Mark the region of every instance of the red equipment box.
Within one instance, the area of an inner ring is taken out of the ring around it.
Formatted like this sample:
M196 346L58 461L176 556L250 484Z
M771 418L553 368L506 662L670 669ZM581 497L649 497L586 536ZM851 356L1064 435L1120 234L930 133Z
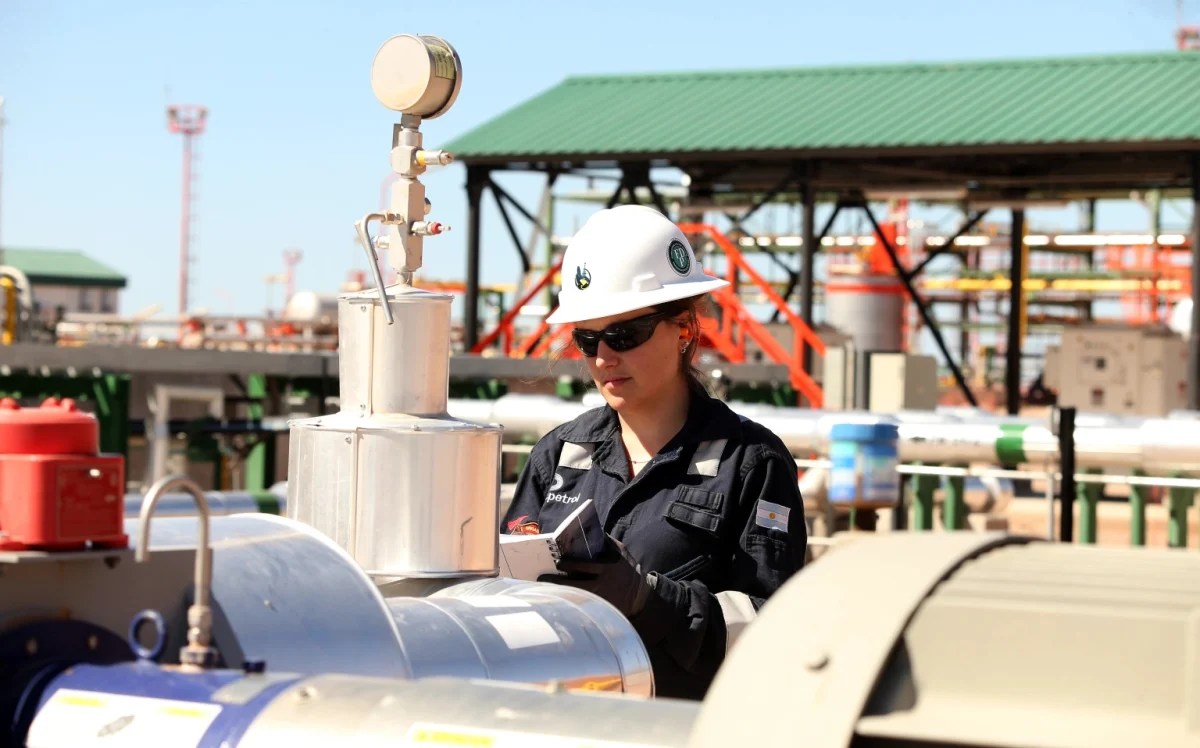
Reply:
M123 530L125 481L123 456L98 454L99 424L93 415L80 411L73 400L50 398L37 408L21 408L14 399L0 399L0 550L69 550L89 547L122 548L129 544Z

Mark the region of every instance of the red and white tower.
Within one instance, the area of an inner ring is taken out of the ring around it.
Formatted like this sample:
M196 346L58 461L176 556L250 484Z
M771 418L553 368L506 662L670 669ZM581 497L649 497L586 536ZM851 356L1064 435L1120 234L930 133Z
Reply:
M303 255L299 249L290 248L283 251L283 258L285 266L285 297L283 303L285 309L295 293L295 268L302 259Z
M192 232L193 194L193 138L202 134L205 128L207 113L206 107L197 105L172 105L167 108L169 132L183 135L180 253L179 286L179 313L181 317L186 315L188 307L190 251Z

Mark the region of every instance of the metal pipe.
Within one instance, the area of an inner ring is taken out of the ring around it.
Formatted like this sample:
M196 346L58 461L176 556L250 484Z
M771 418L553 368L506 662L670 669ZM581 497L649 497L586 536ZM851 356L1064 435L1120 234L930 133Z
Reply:
M394 318L387 299L385 286L379 266L379 259L375 244L369 233L369 224L371 220L387 221L392 214L387 213L373 212L365 215L354 224L358 236L367 258L369 267L377 289L384 315L389 325L394 324Z
M180 662L185 667L201 669L212 667L216 660L216 651L212 646L212 611L209 603L212 575L211 549L209 545L210 527L210 515L208 503L203 491L195 482L183 475L164 476L150 487L144 499L139 517L139 531L136 561L143 564L149 557L151 521L159 500L170 488L179 488L192 495L199 513L198 534L194 575L194 597L187 614L188 627L186 644L180 651Z
M1008 413L1014 415L1019 412L1021 397L1020 393L1022 334L1024 311L1024 294L1023 290L1024 268L1024 248L1023 244L1024 228L1024 210L1019 208L1012 209L1010 252L1010 280L1009 303L1006 355L1006 404Z
M1013 464L1058 461L1059 442L1045 420L998 415L970 408L945 408L934 411L908 411L884 415L862 411L827 411L730 402L731 409L772 429L795 454L827 453L831 425L841 422L875 423L886 417L899 423L899 456L903 461L933 464ZM1113 471L1142 469L1149 473L1165 474L1175 471L1200 474L1200 420L1183 418L1148 418L1079 413L1076 418L1075 435L1077 467L1102 467ZM592 397L578 403L547 395L507 394L494 401L450 400L448 404L450 414L470 421L497 423L505 427L507 438L537 438L598 404Z

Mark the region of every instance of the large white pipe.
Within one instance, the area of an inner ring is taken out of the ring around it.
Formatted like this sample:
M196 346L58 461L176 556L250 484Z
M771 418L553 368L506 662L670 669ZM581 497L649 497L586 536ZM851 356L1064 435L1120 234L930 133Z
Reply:
M997 463L1002 464L1057 462L1058 441L1047 422L1025 417L1012 417L964 408L882 414L859 411L825 411L732 402L730 408L774 431L796 456L827 454L832 424L850 422L896 422L899 426L901 460L939 464ZM1163 418L1144 418L1098 414L1079 414L1075 424L1076 459L1078 466L1127 470L1139 469L1151 473L1200 472L1200 414L1180 411ZM574 402L547 395L508 394L494 401L450 399L449 412L455 417L503 425L508 438L535 439L599 403L594 401Z

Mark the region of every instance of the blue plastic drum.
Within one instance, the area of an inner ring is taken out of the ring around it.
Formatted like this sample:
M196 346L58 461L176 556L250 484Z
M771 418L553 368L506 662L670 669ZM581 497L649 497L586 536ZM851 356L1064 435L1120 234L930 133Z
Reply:
M832 464L829 489L829 501L839 503L889 503L897 500L901 481L898 472L898 426L894 423L878 423L840 423L832 426L830 434L831 439L830 456Z

